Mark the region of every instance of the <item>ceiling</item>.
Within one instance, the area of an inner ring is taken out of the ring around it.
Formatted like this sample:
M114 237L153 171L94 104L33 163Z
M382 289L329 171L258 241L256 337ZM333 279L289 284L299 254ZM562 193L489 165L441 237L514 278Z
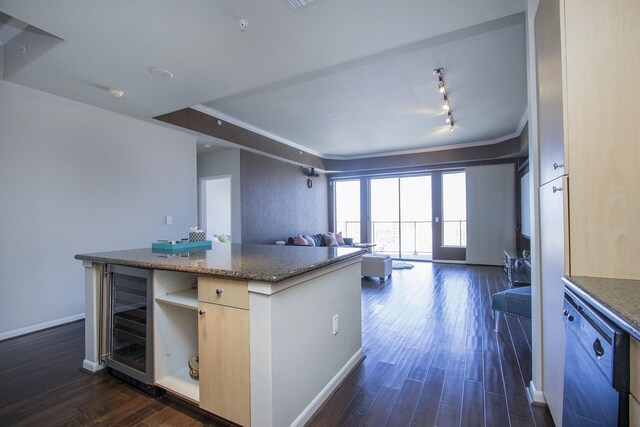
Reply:
M9 77L9 81L131 116L146 119L191 106L327 158L347 158L494 143L517 135L523 127L527 109L524 0L463 0L452 2L433 0L317 0L294 13L280 0L111 0L43 0L17 1L0 0L0 11L65 40ZM445 67L445 79L456 126L452 133L445 124L446 117L433 68ZM148 73L152 66L170 70L175 76L169 80ZM108 87L124 90L123 98L114 98L107 93ZM236 22L241 17L250 22L243 32ZM211 138L201 137L201 143L211 143Z

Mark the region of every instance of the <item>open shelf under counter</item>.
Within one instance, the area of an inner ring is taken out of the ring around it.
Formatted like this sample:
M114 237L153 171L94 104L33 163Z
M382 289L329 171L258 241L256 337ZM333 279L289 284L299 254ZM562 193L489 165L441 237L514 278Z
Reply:
M156 302L164 303L173 305L189 309L196 310L198 309L198 289L189 289L185 290L160 296L155 297Z
M163 378L156 380L156 384L171 393L175 394L192 402L192 403L199 404L199 381L190 377L188 367L175 372Z

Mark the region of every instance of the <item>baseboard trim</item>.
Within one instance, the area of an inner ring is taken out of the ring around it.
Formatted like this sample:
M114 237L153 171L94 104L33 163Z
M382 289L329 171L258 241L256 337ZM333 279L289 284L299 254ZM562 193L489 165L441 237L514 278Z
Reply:
M320 392L300 414L292 423L291 426L301 426L305 425L322 405L341 384L344 380L351 372L365 357L361 347Z
M99 364L89 360L85 359L83 362L81 370L82 370L92 375L106 367L104 364Z
M73 322L85 318L85 313L82 313L74 315L54 320L37 324L22 328L16 329L9 331L0 333L0 341L2 341L24 335L34 332L46 329L64 324Z
M533 381L530 381L529 386L525 388L529 404L535 406L548 406L543 391L537 390Z

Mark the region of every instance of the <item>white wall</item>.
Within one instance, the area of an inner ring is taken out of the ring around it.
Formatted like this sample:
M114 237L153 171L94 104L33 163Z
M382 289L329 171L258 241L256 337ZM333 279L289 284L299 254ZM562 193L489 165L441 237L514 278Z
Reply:
M0 81L0 287L0 339L81 317L84 312L84 272L81 263L72 257L78 253L145 247L157 239L186 237L190 226L196 225L196 164L195 137L191 135L6 82ZM165 215L173 216L173 225L164 225Z
M198 178L231 175L231 230L232 242L237 243L241 242L241 204L240 153L240 149L231 149L211 153L199 154L197 160L197 172ZM200 220L200 225L204 222ZM199 213L201 211L199 206Z
M479 166L466 168L467 201L467 239L466 262L472 264L500 265L503 261L503 250L515 251L515 175L514 164L499 164L501 165Z

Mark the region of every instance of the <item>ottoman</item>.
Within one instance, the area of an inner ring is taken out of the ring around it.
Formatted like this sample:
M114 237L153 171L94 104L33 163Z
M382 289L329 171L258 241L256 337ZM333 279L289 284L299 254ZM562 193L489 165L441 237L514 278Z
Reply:
M380 281L384 281L392 272L392 258L388 255L366 254L362 256L361 273L362 276L379 277Z

